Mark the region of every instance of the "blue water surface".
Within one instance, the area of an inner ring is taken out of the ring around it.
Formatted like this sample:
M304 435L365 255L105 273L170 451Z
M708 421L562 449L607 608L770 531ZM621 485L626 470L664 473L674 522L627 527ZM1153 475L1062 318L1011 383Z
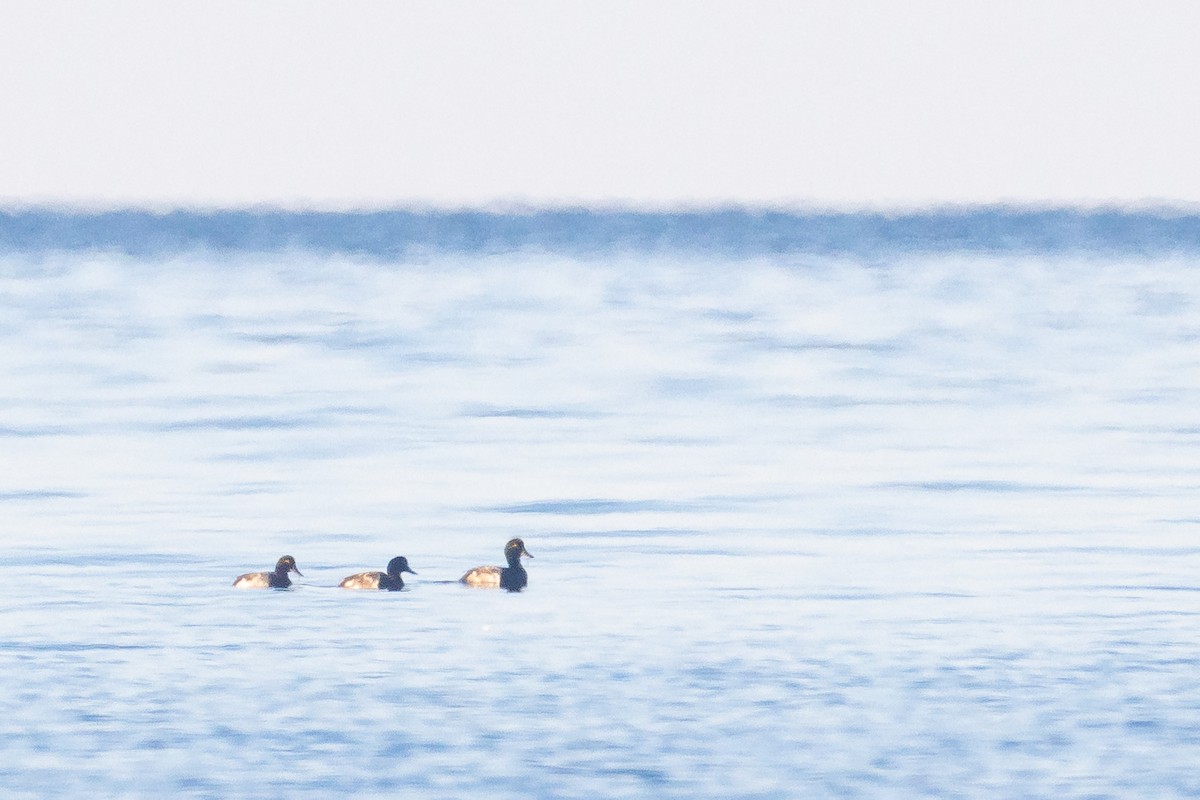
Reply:
M523 215L472 218L478 247L396 233L395 218L140 216L160 228L97 242L98 215L9 213L0 266L0 732L0 783L9 797L318 797L392 792L422 797L1197 798L1200 743L1200 508L1200 252L1187 233L1195 218L1055 213L959 219L960 239L938 238L950 223L931 215L883 238L861 218L825 223L854 247L809 246L821 219L795 216L750 242L744 220L583 217L540 228ZM530 584L521 594L467 589L454 582L469 566L498 562L508 537L525 538ZM401 594L336 590L339 579L403 554L417 571ZM233 576L268 567L288 552L305 573L289 591L235 592ZM280 230L325 231L326 241L244 239ZM43 224L38 241L11 233L34 218ZM337 243L337 236L391 242L374 249Z

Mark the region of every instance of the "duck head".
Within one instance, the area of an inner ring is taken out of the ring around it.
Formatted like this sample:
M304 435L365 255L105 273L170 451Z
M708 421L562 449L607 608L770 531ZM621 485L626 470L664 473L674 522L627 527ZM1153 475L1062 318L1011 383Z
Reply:
M285 575L289 572L294 572L299 575L303 576L297 566L294 558L289 555L285 555L278 560L275 569L275 573L281 576Z
M514 538L507 543L504 549L506 560L511 565L516 565L522 555L530 558L534 557L527 551L523 542L520 538Z
M406 557L401 556L397 556L388 563L386 570L387 575L398 576L404 572L416 575L417 573L409 567Z

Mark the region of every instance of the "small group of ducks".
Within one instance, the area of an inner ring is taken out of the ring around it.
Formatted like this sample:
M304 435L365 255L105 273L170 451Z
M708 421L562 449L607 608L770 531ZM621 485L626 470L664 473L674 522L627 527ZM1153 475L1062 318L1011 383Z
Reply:
M501 588L511 591L519 591L527 585L528 580L526 571L520 562L521 556L532 557L520 538L509 540L504 549L507 567L491 566L482 566L471 569L460 578L459 582L469 586L481 588ZM406 557L397 556L388 563L385 571L367 571L348 576L340 582L339 588L359 590L375 590L398 591L404 587L402 573L417 574L409 565ZM233 587L245 589L286 588L292 585L289 574L293 572L303 577L293 556L285 555L279 559L273 571L253 572L238 576L233 583Z

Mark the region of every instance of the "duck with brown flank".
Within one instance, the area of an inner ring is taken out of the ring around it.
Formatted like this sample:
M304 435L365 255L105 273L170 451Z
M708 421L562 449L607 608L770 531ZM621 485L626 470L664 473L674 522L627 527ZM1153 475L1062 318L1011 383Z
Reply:
M461 577L460 582L469 586L480 588L501 588L514 592L519 591L526 587L528 580L526 571L520 562L521 555L534 558L525 548L523 541L519 538L514 538L507 543L504 549L505 556L508 566L502 568L498 566L481 566L470 570Z
M279 559L273 572L266 571L249 573L238 576L233 583L234 587L244 589L286 588L292 584L288 574L290 571L302 576L293 557L286 554Z
M376 590L397 591L403 589L404 585L401 573L406 572L416 575L415 571L410 568L406 557L398 556L390 560L386 568L386 572L372 571L358 573L347 577L339 584L339 588L362 590Z

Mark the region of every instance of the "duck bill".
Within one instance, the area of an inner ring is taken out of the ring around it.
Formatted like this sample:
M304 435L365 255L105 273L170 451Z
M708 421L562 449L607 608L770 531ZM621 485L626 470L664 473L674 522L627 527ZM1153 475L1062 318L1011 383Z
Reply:
M401 570L401 572L406 572L415 575L419 574L418 573L410 568L406 567Z
M290 571L295 573L303 578L303 574L297 567L293 566Z

